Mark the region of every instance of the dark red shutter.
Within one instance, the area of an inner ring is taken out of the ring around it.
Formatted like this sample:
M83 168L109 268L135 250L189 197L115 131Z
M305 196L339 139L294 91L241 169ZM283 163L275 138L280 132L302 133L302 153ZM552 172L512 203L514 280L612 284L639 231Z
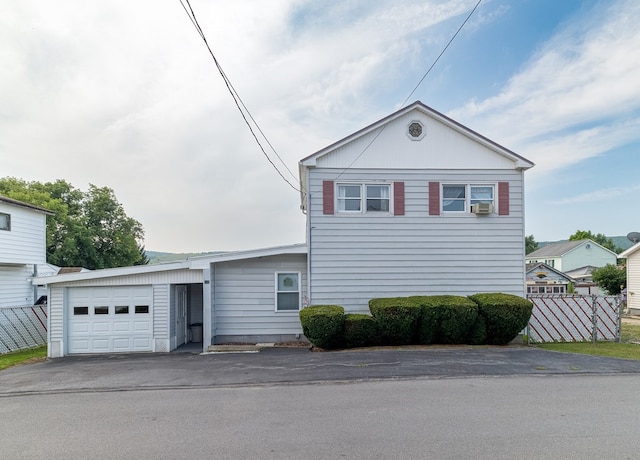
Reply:
M428 200L429 204L429 215L440 215L440 182L429 182L429 196Z
M334 181L323 181L323 214L328 215L334 214Z
M509 215L510 212L509 207L509 182L498 182L498 215Z
M405 215L405 191L404 182L394 182L394 215Z

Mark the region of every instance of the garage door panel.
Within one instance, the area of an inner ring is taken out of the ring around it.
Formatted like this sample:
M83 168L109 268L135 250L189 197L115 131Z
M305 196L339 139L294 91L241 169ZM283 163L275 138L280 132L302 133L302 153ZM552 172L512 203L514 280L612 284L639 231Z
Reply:
M152 351L152 286L118 286L116 287L69 288L68 294L69 330L68 345L70 353L94 353L140 351ZM147 313L136 313L136 305L148 305Z
M131 326L132 326L130 322L120 321L115 321L113 324L113 333L131 332L132 328Z

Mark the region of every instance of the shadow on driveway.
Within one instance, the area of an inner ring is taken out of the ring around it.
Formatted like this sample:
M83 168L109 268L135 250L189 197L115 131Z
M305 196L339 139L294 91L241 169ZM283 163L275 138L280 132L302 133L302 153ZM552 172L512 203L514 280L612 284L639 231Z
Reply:
M520 346L494 347L453 347L392 348L355 350L331 352L312 352L305 348L267 348L258 353L193 354L119 354L65 357L32 364L13 367L0 372L0 396L46 393L113 391L168 388L194 388L227 386L293 384L391 379L432 378L455 378L479 376L549 375L558 374L640 374L640 361L609 358L556 352Z

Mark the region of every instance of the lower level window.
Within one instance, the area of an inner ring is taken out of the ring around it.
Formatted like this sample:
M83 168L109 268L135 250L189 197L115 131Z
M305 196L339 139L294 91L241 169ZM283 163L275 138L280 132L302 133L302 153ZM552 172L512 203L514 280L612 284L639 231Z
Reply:
M300 285L300 272L276 272L276 311L298 311L300 308L300 300L301 296Z

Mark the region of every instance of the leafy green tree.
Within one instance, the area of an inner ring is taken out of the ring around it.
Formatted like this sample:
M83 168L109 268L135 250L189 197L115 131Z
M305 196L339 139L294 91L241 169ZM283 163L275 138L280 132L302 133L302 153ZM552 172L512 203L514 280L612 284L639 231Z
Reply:
M617 254L623 250L615 245L612 239L608 238L602 233L594 234L591 231L577 230L574 234L569 237L569 241L574 241L586 239L590 239L595 242Z
M609 295L618 295L626 286L626 269L612 264L608 264L603 267L592 270L592 278L598 285L602 289Z
M91 269L109 268L148 263L142 243L144 232L141 223L127 216L122 205L117 201L114 191L107 187L97 187L91 184L88 191L84 193L63 180L45 183L29 182L19 179L8 177L0 179L0 194L18 200L48 209L56 214L47 218L47 261L53 264L63 266L80 266Z
M539 246L533 235L530 235L525 237L525 254L529 254L534 251L538 249Z

